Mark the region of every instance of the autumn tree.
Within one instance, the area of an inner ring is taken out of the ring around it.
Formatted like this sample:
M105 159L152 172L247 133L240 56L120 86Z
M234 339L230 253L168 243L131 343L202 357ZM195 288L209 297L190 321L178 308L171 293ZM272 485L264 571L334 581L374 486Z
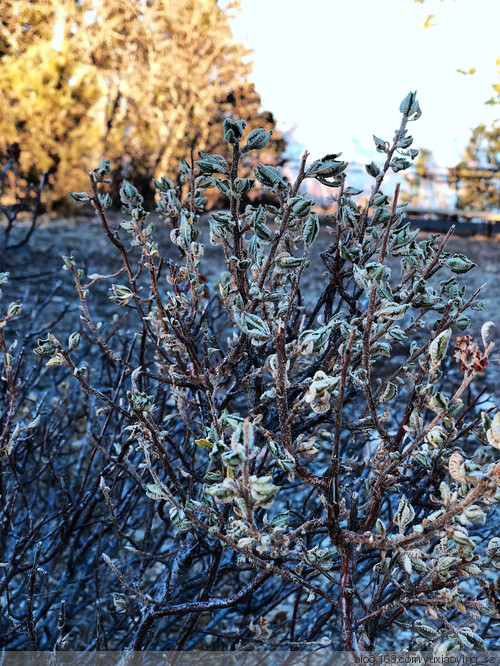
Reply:
M454 170L457 179L461 185L457 204L458 208L477 210L491 210L498 209L500 205L500 123L496 122L490 128L482 124L473 130L471 138L463 154L463 159Z
M218 149L209 142L211 127L229 112L244 119L252 116L256 124L274 129L273 115L259 115L260 98L248 78L251 70L250 53L233 39L229 19L238 4L233 2L223 10L215 0L112 0L98 3L61 0L33 3L22 0L9 3L3 19L0 48L3 67L0 76L2 118L0 128L8 141L18 141L23 148L25 170L33 161L44 162L42 167L52 173L57 196L66 190L69 177L75 183L73 169L84 159L89 163L105 152L119 167L113 178L118 183L125 175L133 178L143 192L147 193L152 176L170 171L184 155L186 144L197 150Z
M56 174L63 174L65 179L76 176L81 158L91 157L98 148L98 137L90 130L88 112L95 104L100 94L96 73L75 57L74 38L66 39L78 16L78 8L66 2L57 3L45 2L36 3L8 2L0 28L0 134L3 138L2 152L6 152L8 145L17 142L20 146L20 173L33 178L34 164L39 172L47 171L53 179ZM55 196L64 194L56 184Z
M463 158L454 171L457 182L462 183L457 203L458 208L477 210L495 210L500 208L500 120L496 119L490 127L482 123L473 129L470 140L463 153ZM495 61L498 75L498 83L492 85L494 93L486 104L500 108L500 57Z

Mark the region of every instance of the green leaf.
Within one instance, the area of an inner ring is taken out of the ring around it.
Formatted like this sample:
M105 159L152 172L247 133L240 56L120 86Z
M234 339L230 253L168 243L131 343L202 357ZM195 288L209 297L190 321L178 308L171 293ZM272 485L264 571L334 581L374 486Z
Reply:
M381 139L375 135L373 135L373 139L376 147L377 152L387 153L388 152L390 147L389 142L385 141Z
M254 314L244 312L236 318L236 322L240 329L252 339L253 344L258 346L263 344L270 339L271 333L268 324L261 319L261 318Z
M195 163L203 174L207 175L211 175L214 173L218 173L226 175L230 175L229 166L226 160L220 155L213 155L198 150L198 154L201 159L195 162Z
M416 101L416 91L414 92L409 92L403 100L400 105L399 109L402 114L408 116L413 106Z
M400 171L408 169L412 164L412 162L406 159L402 158L395 158L390 162L390 167L394 173L396 173Z
M373 177L377 177L380 173L380 169L373 161L369 164L365 165L365 168L368 174Z
M335 160L340 154L328 155L323 158L312 163L305 173L305 177L309 178L313 177L319 180L338 176L345 170L349 162L339 161ZM331 184L327 182L326 184Z
M253 188L255 184L255 180L247 178L236 178L234 182L234 191L238 194L245 194Z
M259 163L253 170L256 178L261 184L265 188L274 190L283 188L285 184L281 172L277 168Z
M146 495L151 499L157 501L164 501L168 500L168 497L163 491L157 484L147 484L146 489Z
M312 213L306 221L304 226L303 233L303 240L305 245L311 245L317 237L320 228L318 215L316 213Z
M83 203L87 202L91 200L91 198L87 193L83 192L67 192L76 203Z
M97 182L102 182L107 175L111 172L111 168L110 161L102 157L98 166L95 168L93 170L94 175Z
M364 190L356 188L352 187L347 187L343 192L343 196L349 197L356 196L364 192L362 191Z
M312 200L306 199L302 197L298 197L298 198L290 200L294 202L292 208L292 214L297 217L302 218L307 216L310 212L314 202Z
M244 120L234 121L232 119L226 118L223 123L223 128L224 138L229 144L233 145L239 142L243 136L243 132L246 126L246 122Z
M476 267L476 264L468 259L465 255L457 253L455 254L446 261L446 266L448 266L452 272L459 274L464 274L471 270L472 268Z
M230 191L230 186L229 181L220 179L218 178L211 178L212 183L221 193L225 195L229 195Z
M252 150L260 150L265 148L269 141L273 132L271 131L266 132L263 128L258 128L249 133L246 144L242 149L241 152L243 154Z

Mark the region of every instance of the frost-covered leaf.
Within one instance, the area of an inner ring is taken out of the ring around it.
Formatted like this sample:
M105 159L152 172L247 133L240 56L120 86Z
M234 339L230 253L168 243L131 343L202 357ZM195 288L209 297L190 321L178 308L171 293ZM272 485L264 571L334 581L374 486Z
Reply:
M464 274L471 270L472 268L476 267L476 264L468 259L465 255L457 253L451 257L446 261L446 266L448 266L452 272L459 274Z
M432 365L435 369L438 367L445 356L447 351L452 332L450 328L441 333L433 340L429 346L429 353Z
M401 532L403 532L406 526L411 523L415 516L415 511L413 507L404 494L400 500L398 508L396 513L393 519L394 523L399 526Z
M236 321L240 329L250 337L255 345L262 345L270 338L271 334L268 324L261 319L261 318L254 314L243 312L242 314L236 317Z
M266 147L272 135L272 131L266 131L262 128L258 128L250 132L247 138L246 145L241 149L242 154L247 152L251 150L260 150Z
M157 484L147 484L146 489L146 495L151 499L157 501L164 500L168 500L168 496L164 492Z
M316 213L312 213L305 222L303 230L303 241L305 245L311 245L317 237L320 228L318 215Z

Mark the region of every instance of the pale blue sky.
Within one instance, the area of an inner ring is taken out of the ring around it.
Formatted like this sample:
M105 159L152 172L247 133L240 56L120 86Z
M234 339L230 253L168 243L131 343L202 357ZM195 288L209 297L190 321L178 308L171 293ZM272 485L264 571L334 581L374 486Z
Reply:
M409 90L417 90L424 116L410 127L416 146L432 150L439 165L452 165L457 162L474 126L482 122L491 123L499 114L498 108L485 106L484 102L494 94L491 85L499 80L494 61L500 54L500 0L427 0L422 4L407 0L242 0L242 10L233 23L234 37L253 49L254 72L252 77L262 97L263 107L272 111L284 128L294 127L294 137L311 151L311 157L319 157L325 153L342 151L345 159L366 163L373 152L372 133L390 141L399 122L398 105ZM457 73L455 69L474 67L478 70L472 77ZM429 14L435 14L435 26L425 30L423 24Z

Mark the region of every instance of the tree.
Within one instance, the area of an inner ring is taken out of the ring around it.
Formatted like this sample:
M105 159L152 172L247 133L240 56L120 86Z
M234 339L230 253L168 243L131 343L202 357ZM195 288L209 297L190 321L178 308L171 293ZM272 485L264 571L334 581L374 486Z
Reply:
M209 140L210 128L237 105L240 118L255 117L257 123L274 129L274 118L259 116L260 98L248 78L251 68L248 51L233 40L228 17L239 6L233 2L224 10L213 0L111 0L105 3L58 1L33 4L25 0L8 3L0 35L0 52L3 66L0 75L1 109L0 131L23 146L24 168L28 167L28 160L41 160L55 180L56 195L66 190L69 179L75 184L73 169L81 169L82 158L88 165L104 152L122 167L114 177L117 182L122 179L124 170L133 175L143 191L154 175L169 172L184 155L184 146L189 145L198 150L212 149Z
M482 124L473 130L471 138L463 154L463 159L457 166L455 170L456 178L461 184L457 205L458 208L476 210L492 210L500 208L500 122L496 121L490 128Z
M497 120L489 127L482 123L474 129L470 140L463 154L463 159L457 166L456 171L457 179L463 182L456 207L477 210L491 210L500 208L500 120ZM499 82L492 86L496 94L485 103L489 105L496 105L500 107L500 58L497 58L496 64L499 77Z
M96 73L81 64L75 56L73 40L64 39L64 34L69 32L77 16L76 9L64 2L35 4L22 2L9 4L3 20L0 41L1 66L0 73L0 132L7 144L17 142L21 145L20 174L33 173L33 165L41 172L48 172L52 180L56 174L63 175L65 180L74 177L81 169L82 157L92 158L97 148L98 136L88 131L87 110L93 107L100 95ZM55 196L61 196L65 193L56 186Z

